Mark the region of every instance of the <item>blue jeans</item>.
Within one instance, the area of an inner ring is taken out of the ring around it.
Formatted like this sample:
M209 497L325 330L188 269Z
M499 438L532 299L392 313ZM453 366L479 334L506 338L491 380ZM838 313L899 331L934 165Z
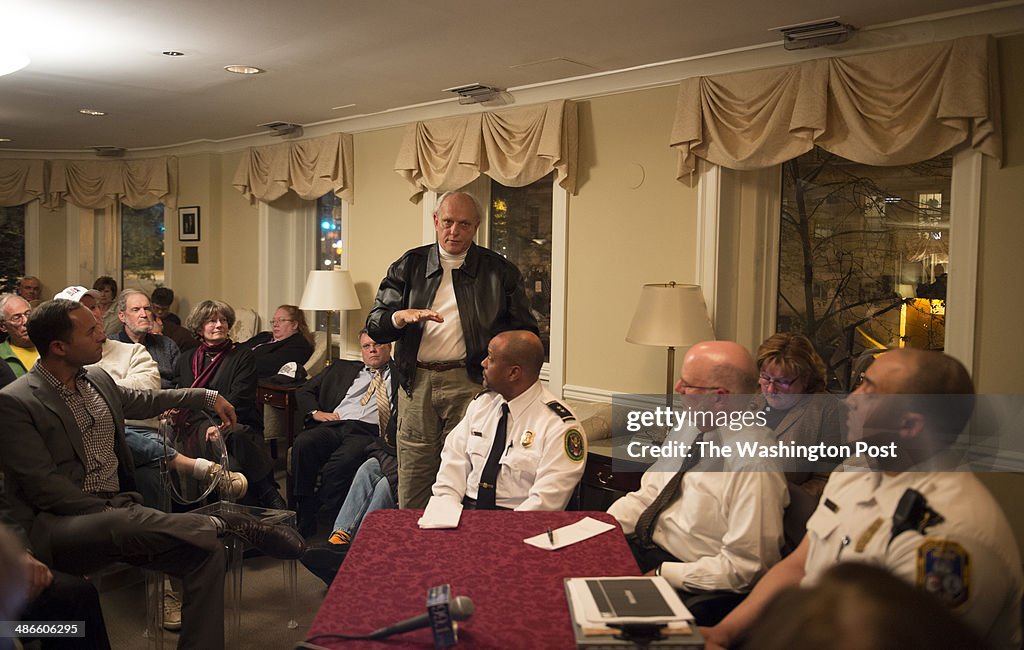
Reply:
M168 461L174 458L178 452L170 445L165 449L163 439L155 429L130 425L125 427L125 438L133 459L136 469L135 475L136 487L142 496L145 505L166 512L170 512L170 496L164 486L160 472L159 461L166 456Z
M374 510L396 508L396 503L392 496L391 486L381 469L379 462L374 458L370 458L359 467L355 475L350 489L334 523L333 531L342 530L354 536L366 514Z
M166 456L168 460L173 459L178 453L172 445L168 445L165 450L163 439L157 430L151 428L127 425L125 429L125 438L136 466L143 466L158 461Z

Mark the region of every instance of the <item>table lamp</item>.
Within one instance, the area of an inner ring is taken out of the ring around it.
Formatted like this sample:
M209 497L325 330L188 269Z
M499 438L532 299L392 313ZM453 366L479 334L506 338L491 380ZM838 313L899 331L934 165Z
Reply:
M668 352L666 387L666 405L671 407L674 382L674 355L676 347L688 347L702 341L714 339L714 332L700 286L670 282L666 284L643 284L639 302L626 337L627 342L666 347Z
M339 311L360 309L361 305L355 290L353 282L348 271L336 270L314 270L309 272L299 306L303 310L327 311L326 335L327 351L326 365L330 365L333 359L332 332L332 316L334 311Z

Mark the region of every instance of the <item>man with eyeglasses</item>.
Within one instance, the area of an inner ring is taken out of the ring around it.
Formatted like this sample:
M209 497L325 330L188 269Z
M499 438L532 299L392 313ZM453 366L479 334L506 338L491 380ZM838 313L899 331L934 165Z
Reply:
M464 191L443 194L433 219L437 243L409 250L390 267L380 286L365 327L376 342L398 342L396 363L403 392L398 396L402 427L398 430L399 506L403 508L425 508L438 469L446 436L461 420L483 381L482 363L491 337L505 330L527 330L539 335L538 325L528 306L520 270L499 254L473 243L482 215L474 199Z
M714 425L720 421L736 421L735 415L754 415L747 411L751 395L756 391L758 374L753 358L746 349L734 342L712 341L695 344L685 355L676 389L694 419L693 425L671 432L665 442L691 445L690 458L662 457L643 474L640 489L615 501L607 511L619 521L641 569L663 575L674 588L690 592L716 590L746 592L766 570L780 559L783 510L789 500L784 475L767 459L751 458L734 461L702 456L701 442L720 447L742 440L769 445L774 438L770 430L755 423L734 427Z
M1004 514L990 493L970 471L956 471L962 456L951 448L973 412L974 385L962 363L941 352L904 348L883 353L864 373L857 389L847 398L850 443L870 443L877 447L896 445L897 454L865 459L870 471L833 472L826 486L819 506L807 523L807 533L799 547L765 575L747 599L719 624L703 632L709 648L742 646L744 633L777 594L788 587L813 586L829 568L840 562L860 562L879 566L936 596L978 633L989 648L1021 648L1020 606L1024 583L1017 544Z
M393 448L397 419L398 378L390 355L391 345L378 343L363 330L360 334L361 362L339 360L298 389L296 399L299 409L305 416L306 429L297 436L292 447L292 492L295 497L299 532L308 537L316 533L316 515L321 505L334 516L343 502L358 468L367 459L371 445L389 441ZM316 478L322 473L320 494L316 490Z
M6 363L16 378L21 376L28 372L39 358L39 354L29 338L27 328L27 323L31 310L29 303L20 296L13 294L5 294L0 297L0 330L8 335L8 339L0 344L0 356Z

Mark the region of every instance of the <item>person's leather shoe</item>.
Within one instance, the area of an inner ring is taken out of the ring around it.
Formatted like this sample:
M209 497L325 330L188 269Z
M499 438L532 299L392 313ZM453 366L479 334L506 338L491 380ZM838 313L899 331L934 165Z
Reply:
M312 573L323 581L329 587L345 559L349 548L349 544L327 544L307 549L300 559L301 563Z
M225 512L218 515L225 525L224 533L236 536L271 557L278 559L293 560L301 557L305 549L305 541L293 528L283 525L272 525L264 523L251 515L239 512Z

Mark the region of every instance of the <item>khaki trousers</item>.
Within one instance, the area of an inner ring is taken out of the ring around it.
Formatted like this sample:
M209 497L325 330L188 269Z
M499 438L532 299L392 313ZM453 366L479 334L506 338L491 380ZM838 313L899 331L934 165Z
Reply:
M424 508L431 494L431 489L440 465L440 458L446 436L462 419L472 399L482 390L482 386L470 380L465 367L442 371L434 371L417 368L411 397L404 390L399 392L397 435L398 461L398 499L400 508Z

